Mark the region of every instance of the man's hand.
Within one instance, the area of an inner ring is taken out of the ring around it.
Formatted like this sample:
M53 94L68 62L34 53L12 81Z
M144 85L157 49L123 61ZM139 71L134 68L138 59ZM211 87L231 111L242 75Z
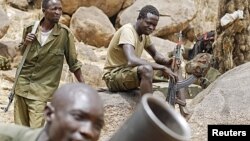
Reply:
M164 77L168 77L173 79L175 83L176 82L178 81L178 77L177 74L176 74L169 69L170 68L165 67L163 71L163 73Z
M26 46L30 43L34 41L36 37L35 34L29 33L28 33L26 37L24 42L24 46Z

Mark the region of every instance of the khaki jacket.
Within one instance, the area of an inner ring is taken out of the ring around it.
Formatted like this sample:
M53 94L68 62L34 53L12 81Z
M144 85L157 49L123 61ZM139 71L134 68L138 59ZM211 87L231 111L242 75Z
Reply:
M57 88L59 84L61 76L64 60L64 56L71 72L75 72L76 70L81 68L81 63L77 59L77 55L74 42L74 38L72 34L69 29L65 26L60 24L56 24L53 28L44 46L41 46L39 41L40 37L40 30L38 29L36 33L37 39L32 43L31 47L19 76L15 90L15 94L32 100L49 101L52 97L52 95ZM23 40L24 40L26 36L32 30L33 24L24 29ZM23 53L25 49L21 44L21 49Z

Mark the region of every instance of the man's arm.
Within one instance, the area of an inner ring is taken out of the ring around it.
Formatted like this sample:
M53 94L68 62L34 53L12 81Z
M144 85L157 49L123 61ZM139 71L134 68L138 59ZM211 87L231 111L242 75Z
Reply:
M128 66L134 66L147 65L151 65L154 70L159 70L163 71L163 72L165 76L167 75L173 78L175 79L173 80L177 80L177 75L172 72L171 69L170 69L164 65L159 64L147 61L143 59L139 58L135 55L135 51L133 46L129 44L123 44L122 47L125 55L128 61Z
M123 50L128 61L128 66L132 66L147 65L151 65L153 69L157 70L161 70L165 69L165 66L161 65L156 63L150 62L146 60L139 58L135 55L135 51L133 46L129 44L124 44L122 45L123 49Z
M80 82L84 83L85 82L80 68L78 69L74 72L74 74L75 76L79 83Z
M164 56L155 49L154 45L150 45L150 46L146 48L146 50L152 57L155 61L156 63L169 67L171 66L172 60L170 59L165 58Z

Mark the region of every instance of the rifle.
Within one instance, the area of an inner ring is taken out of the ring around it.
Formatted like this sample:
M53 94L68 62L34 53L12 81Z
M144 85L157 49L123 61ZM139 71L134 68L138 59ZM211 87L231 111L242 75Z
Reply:
M4 112L7 112L10 106L13 101L15 94L15 89L19 74L20 74L22 68L26 58L31 46L31 44L32 43L28 44L23 55L23 57L16 72L14 84L10 93L8 97L9 101L8 105L5 107L1 107L2 110L3 108ZM39 25L39 21L36 21L32 29L31 33L35 34L37 29Z
M182 106L185 106L186 104L185 102L176 98L177 94L178 91L182 88L184 88L195 82L197 78L197 77L193 75L188 78L177 82L174 81L173 78L170 78L169 81L168 91L166 101L171 105L172 105L174 108L176 103L177 103ZM181 30L178 36L179 40L173 53L173 60L171 66L171 70L176 73L179 73L178 77L179 76L181 76L180 65L181 60L181 56L182 38L182 32Z

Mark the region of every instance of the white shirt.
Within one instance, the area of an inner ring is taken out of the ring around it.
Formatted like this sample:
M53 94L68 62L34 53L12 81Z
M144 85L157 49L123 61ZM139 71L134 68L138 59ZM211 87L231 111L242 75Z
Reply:
M43 46L46 42L47 39L52 31L52 29L46 32L41 32L41 45Z

